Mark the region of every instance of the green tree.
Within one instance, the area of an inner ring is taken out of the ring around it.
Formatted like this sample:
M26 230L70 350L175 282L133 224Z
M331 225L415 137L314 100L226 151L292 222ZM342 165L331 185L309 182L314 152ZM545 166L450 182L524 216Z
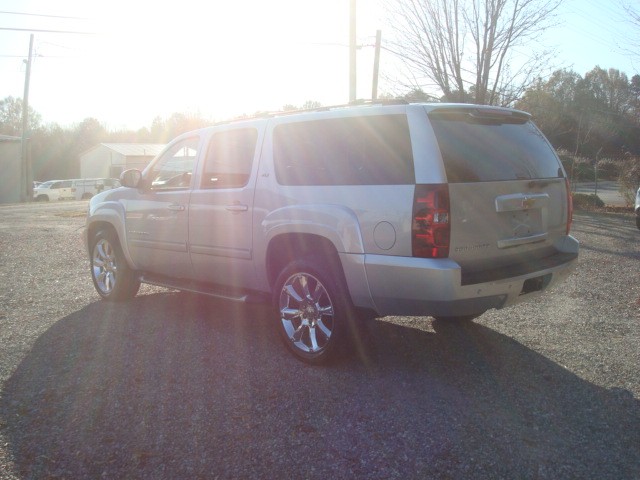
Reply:
M585 155L593 158L596 154L617 156L630 152L635 154L640 153L639 127L637 111L638 98L633 81L629 81L626 75L615 69L606 70L596 67L582 77L573 71L559 70L554 72L547 81L540 80L533 86L527 90L516 106L533 114L535 121L556 148L565 149L575 155ZM636 81L640 94L640 77Z
M525 91L521 99L517 102L516 107L532 114L538 126L545 134L556 148L563 149L574 152L576 148L576 140L580 125L580 114L576 104L576 99L582 80L579 74L572 70L556 70L546 81L538 79L536 83Z
M0 101L0 134L19 136L22 134L22 123L23 103L22 99L10 96ZM41 125L41 116L29 106L28 111L28 129L30 132L35 130Z
M53 123L42 127L34 132L31 142L31 149L33 172L34 179L40 181L69 178L76 176L71 164L69 160L73 154L72 150L73 138L70 130L63 128L57 124Z

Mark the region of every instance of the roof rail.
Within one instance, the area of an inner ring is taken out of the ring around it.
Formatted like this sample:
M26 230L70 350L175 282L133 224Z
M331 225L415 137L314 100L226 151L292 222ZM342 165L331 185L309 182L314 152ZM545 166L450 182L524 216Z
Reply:
M267 112L259 112L252 115L242 116L217 122L212 125L220 125L238 122L242 121L277 117L305 113L329 111L335 109L362 106L373 106L377 105L381 106L390 105L408 105L409 103L405 99L396 98L392 99L378 99L374 100L366 99L360 99L344 104L338 104L325 106L321 106L305 109L287 110Z
M393 98L391 99L358 99L348 103L349 106L368 105L405 105L410 104L405 99L399 98Z

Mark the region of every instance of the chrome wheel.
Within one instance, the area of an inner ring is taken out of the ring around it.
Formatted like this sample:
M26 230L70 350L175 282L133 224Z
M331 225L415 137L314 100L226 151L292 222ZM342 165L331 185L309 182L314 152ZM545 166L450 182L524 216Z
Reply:
M319 279L309 273L294 273L285 281L280 292L279 304L280 318L285 334L289 341L291 346L304 354L316 355L322 353L327 347L333 333L335 312L333 303L325 287Z
M102 295L108 295L112 292L116 285L117 279L117 267L118 269L116 254L114 248L106 238L100 238L93 248L92 263L92 272L95 282L97 288Z
M91 275L95 288L102 298L115 301L133 298L138 292L140 285L140 277L128 266L115 233L107 231L98 231L94 238L91 251Z

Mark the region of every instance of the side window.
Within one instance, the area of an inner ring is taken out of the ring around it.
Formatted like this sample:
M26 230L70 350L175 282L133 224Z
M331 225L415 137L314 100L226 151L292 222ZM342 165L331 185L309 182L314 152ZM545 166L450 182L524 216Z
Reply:
M249 180L257 142L257 130L253 128L244 128L215 133L212 137L208 148L204 168L201 187L205 189L218 188L239 188L245 186Z
M56 189L63 188L63 182L59 181L60 182L54 182L52 185L51 183L50 189Z
M70 181L66 181L60 182L62 184L57 188L70 188L72 185L72 181L68 180Z
M274 130L274 159L277 179L280 184L287 185L394 185L414 183L413 158L407 116L398 114L365 116L287 123L277 126Z
M190 186L198 150L199 137L192 137L176 143L159 158L150 171L147 177L150 186L152 190L184 189Z

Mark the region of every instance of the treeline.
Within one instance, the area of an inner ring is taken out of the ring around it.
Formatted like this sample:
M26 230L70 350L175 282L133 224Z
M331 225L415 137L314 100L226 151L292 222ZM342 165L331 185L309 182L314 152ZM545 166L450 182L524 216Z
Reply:
M212 125L216 121L192 114L175 113L166 119L156 117L149 128L145 127L135 130L109 130L95 118L88 118L76 125L64 128L55 123L43 124L39 113L30 108L28 134L34 179L41 181L52 179L76 178L80 176L80 154L100 143L166 143L182 133ZM8 97L0 101L0 135L22 136L22 99ZM283 110L298 110L320 107L319 102L308 101L300 107L290 104L283 106ZM254 116L267 112L256 112L251 115L243 115L238 118Z
M515 106L532 114L536 123L557 150L566 152L576 157L597 158L610 157L617 158L640 155L640 75L635 75L630 79L623 73L615 69L605 70L597 67L582 76L571 70L558 70L545 80L540 80L527 90Z
M558 70L547 79L541 79L527 89L514 106L531 113L535 121L559 152L587 163L606 158L621 159L640 156L640 74L629 79L626 74L614 69L605 70L597 66L583 76L571 70ZM165 143L181 133L209 125L214 122L196 115L174 114L167 119L155 118L150 127L133 130L108 131L96 118L88 118L68 129L55 124L43 125L37 112L31 111L29 128L30 148L35 179L72 178L80 175L79 158L81 153L100 143ZM0 134L20 136L22 129L22 103L20 99L8 97L0 101ZM404 96L409 101L434 100L417 89ZM317 108L320 103L309 101L300 107L285 105L282 110Z
M145 127L137 130L123 130L109 131L96 118L88 118L76 125L64 128L55 123L42 125L40 114L30 109L29 119L29 145L34 179L42 181L52 179L76 178L80 176L80 154L100 143L166 143L179 134L209 125L213 122L198 116L176 113L167 119L155 118L149 128ZM0 100L0 134L20 137L22 129L22 100L11 97Z

